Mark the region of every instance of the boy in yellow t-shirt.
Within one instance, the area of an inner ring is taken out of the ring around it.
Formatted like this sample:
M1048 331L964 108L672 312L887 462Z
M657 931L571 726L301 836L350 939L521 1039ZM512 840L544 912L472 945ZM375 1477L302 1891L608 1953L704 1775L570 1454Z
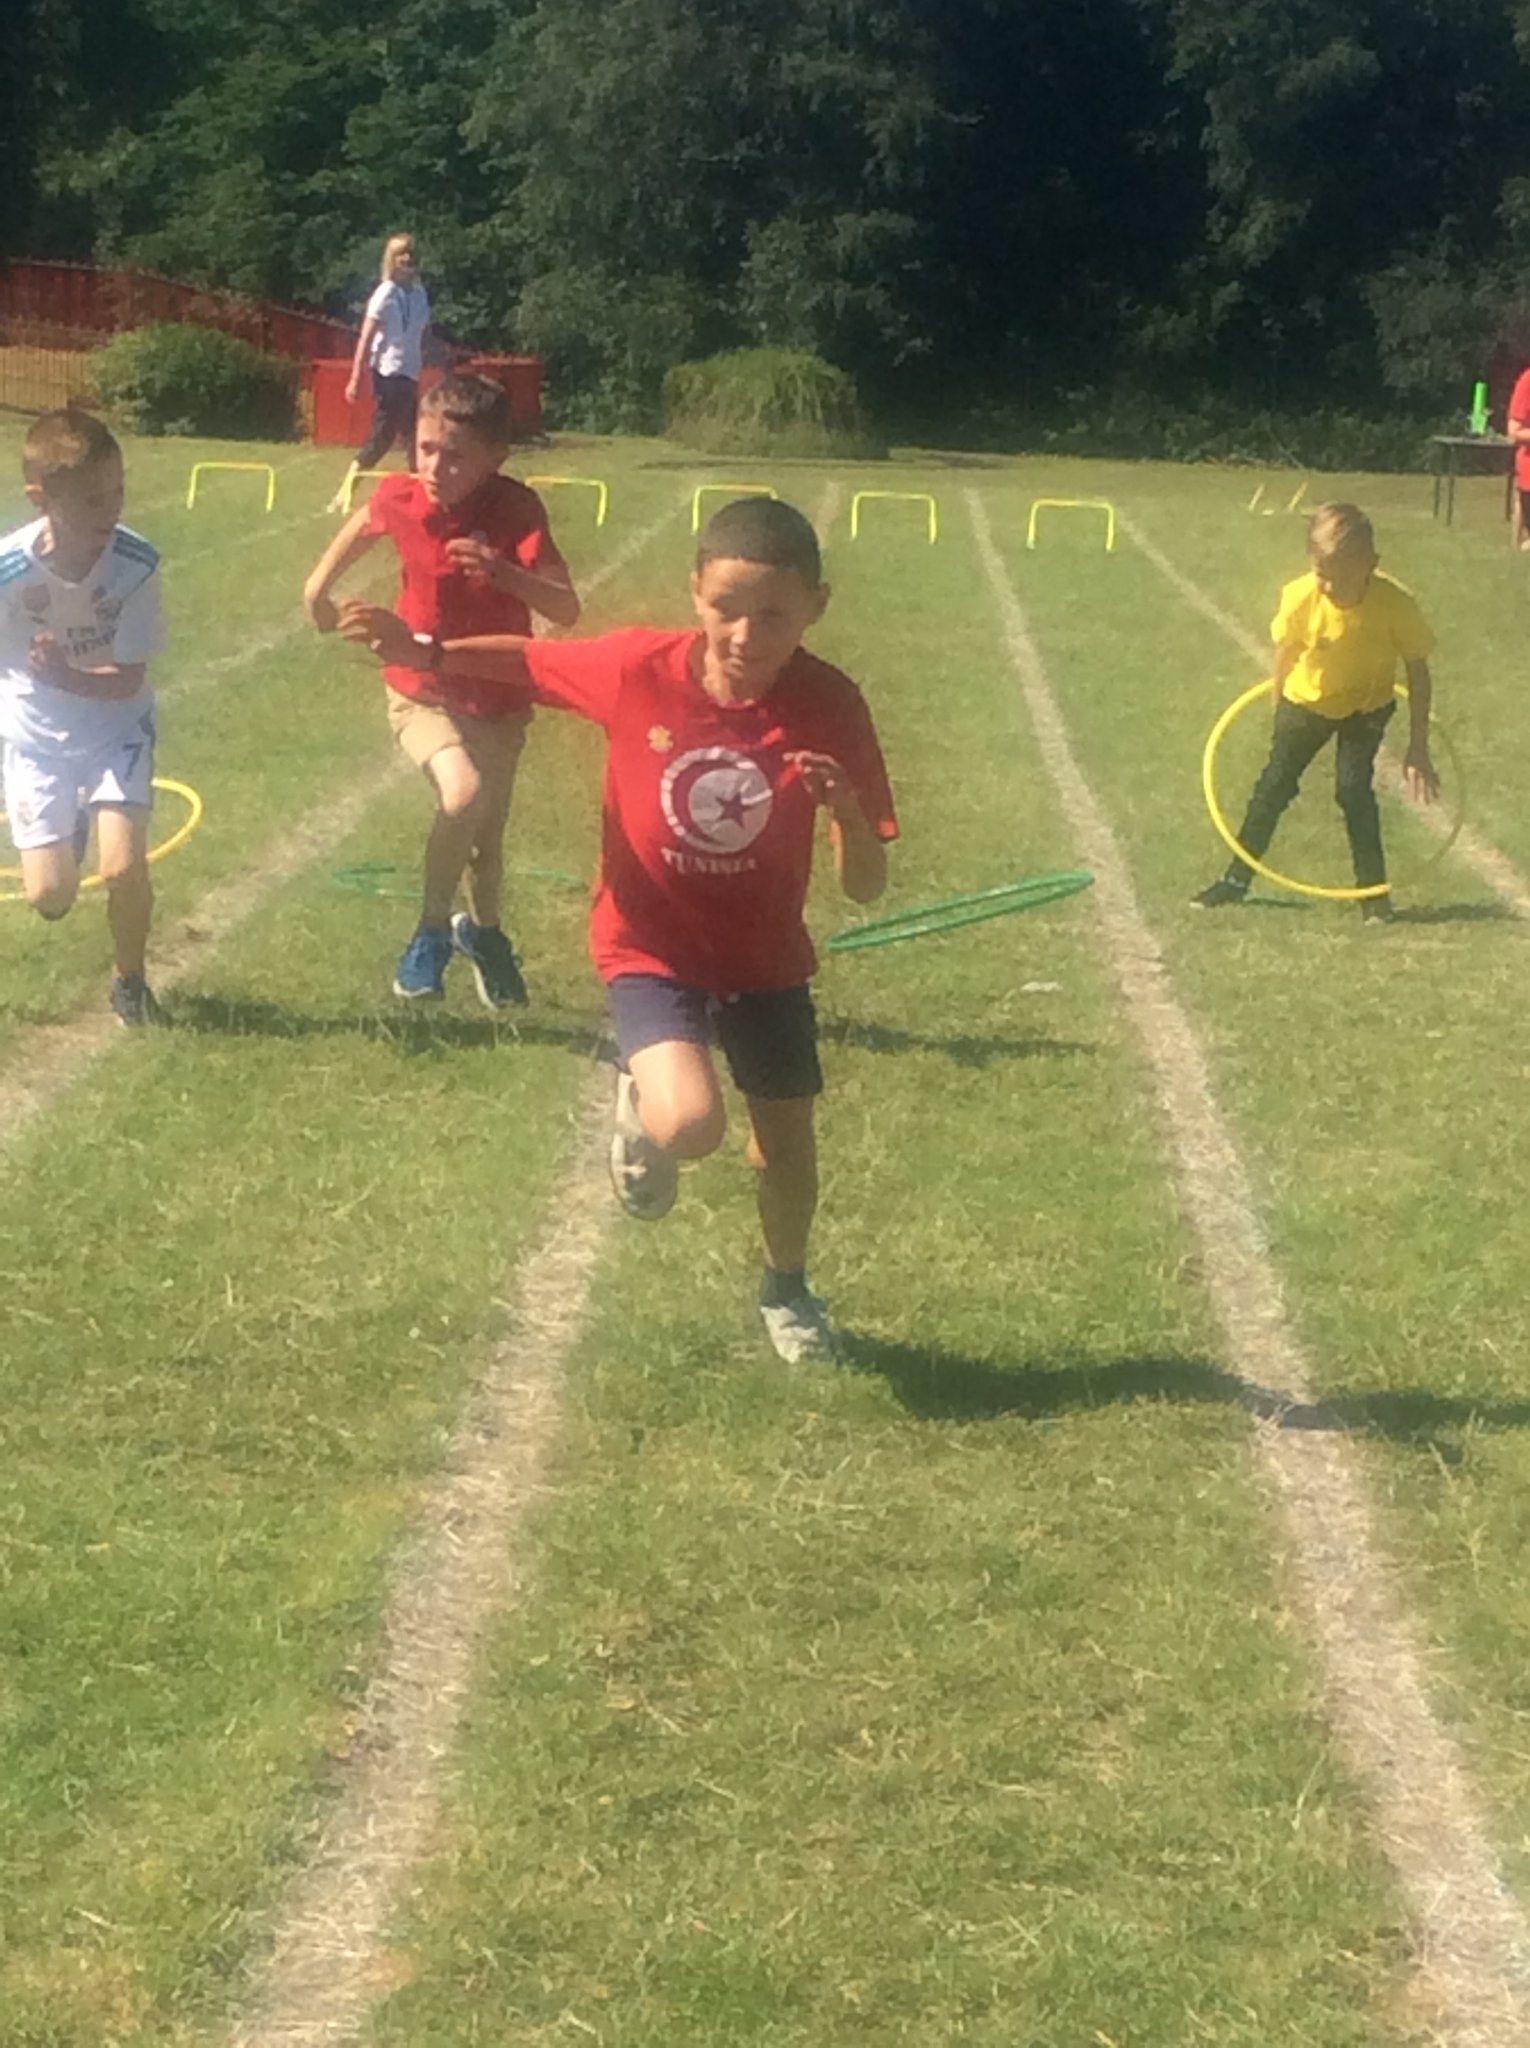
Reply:
M1411 794L1432 802L1441 787L1427 747L1432 687L1428 661L1435 639L1410 592L1379 571L1372 526L1362 511L1350 503L1318 506L1308 524L1310 572L1285 585L1271 630L1277 650L1273 669L1274 731L1270 757L1255 786L1237 838L1248 853L1261 858L1307 767L1331 737L1336 738L1336 797L1348 832L1357 887L1385 883L1386 872L1373 779L1375 757L1394 709L1398 664L1405 671L1411 724L1404 771ZM1243 902L1253 873L1247 861L1235 856L1222 876L1191 898L1198 908L1218 908ZM1393 912L1389 894L1362 899L1365 919L1390 921Z

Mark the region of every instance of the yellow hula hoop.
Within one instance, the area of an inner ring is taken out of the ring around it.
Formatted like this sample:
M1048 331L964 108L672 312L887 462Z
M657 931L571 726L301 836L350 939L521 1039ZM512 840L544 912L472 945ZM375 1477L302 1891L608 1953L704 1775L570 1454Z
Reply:
M1219 803L1215 783L1216 752L1228 729L1246 709L1273 690L1272 680L1266 679L1250 687L1223 710L1208 735L1202 758L1202 788L1210 817L1217 832L1234 854L1262 878L1290 891L1326 900L1359 901L1387 894L1391 883L1342 887L1316 884L1291 877L1260 861L1239 842ZM1430 868L1451 849L1464 824L1464 783L1459 758L1447 728L1432 720L1431 734L1441 742L1448 758L1453 784L1458 794L1456 814L1449 832L1423 865ZM1395 693L1406 700L1408 693L1405 685L1397 684Z
M205 806L199 793L190 785L174 779L155 777L152 788L181 798L187 805L187 814L175 831L164 841L149 850L147 858L150 863L161 860L184 844L201 822ZM0 892L0 903L24 901L24 891L19 888ZM103 886L100 874L81 877L80 889L97 888ZM11 881L19 880L22 870L18 867L0 868L0 880Z

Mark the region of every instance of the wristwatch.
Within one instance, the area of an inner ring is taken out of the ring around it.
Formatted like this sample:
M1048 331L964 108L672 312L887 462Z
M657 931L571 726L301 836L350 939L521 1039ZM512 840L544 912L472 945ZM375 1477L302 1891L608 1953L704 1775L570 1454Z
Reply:
M416 646L426 651L427 659L424 665L424 671L431 674L439 674L444 656L444 648L439 638L432 634L416 633L412 636Z

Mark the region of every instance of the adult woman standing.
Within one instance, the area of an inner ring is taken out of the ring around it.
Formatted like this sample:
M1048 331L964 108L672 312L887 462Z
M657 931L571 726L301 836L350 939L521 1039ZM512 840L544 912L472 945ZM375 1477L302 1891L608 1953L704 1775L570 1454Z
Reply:
M360 392L363 366L371 366L376 406L372 431L353 462L335 498L336 507L343 503L351 476L375 467L396 441L402 441L409 469L413 469L415 425L423 352L430 316L429 298L418 280L413 236L402 233L390 236L384 244L379 283L368 301L346 389L347 402L354 403Z

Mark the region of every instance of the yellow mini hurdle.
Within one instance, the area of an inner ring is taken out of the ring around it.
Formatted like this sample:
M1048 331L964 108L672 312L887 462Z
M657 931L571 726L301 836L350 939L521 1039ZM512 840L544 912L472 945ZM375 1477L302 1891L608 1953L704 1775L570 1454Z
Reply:
M247 471L265 474L266 480L265 509L268 514L273 509L276 496L276 472L273 465L261 462L202 460L191 465L186 502L187 509L191 509L195 503L202 474L209 471Z
M529 488L540 488L562 486L592 488L597 494L595 523L598 528L603 526L606 520L609 501L608 485L604 480L581 477L557 475L536 475L527 477L523 480Z
M850 537L852 541L859 539L860 509L863 502L875 499L899 500L925 504L928 512L928 539L930 544L937 542L939 529L937 502L933 495L921 492L880 489L866 489L855 492L852 498L850 517Z
M1288 513L1307 512L1313 508L1303 503L1309 480L1303 477L1284 508ZM1261 481L1256 487L1248 503L1249 512L1261 511L1267 516L1273 516L1275 507L1264 503L1266 483Z
M712 483L698 486L693 496L692 507L691 532L696 533L700 531L701 521L701 505L704 496L709 493L725 493L733 496L748 495L761 495L774 500L779 495L774 488L766 484L750 483Z
M379 479L398 472L381 469L369 469L365 470L352 470L347 473L342 491L342 514L348 517L352 511L355 488L358 483L367 479Z
M1106 525L1105 550L1112 553L1116 548L1116 509L1111 501L1093 498L1065 498L1043 497L1033 501L1030 509L1025 546L1032 551L1036 548L1039 516L1042 509L1078 509L1097 510L1105 513Z

